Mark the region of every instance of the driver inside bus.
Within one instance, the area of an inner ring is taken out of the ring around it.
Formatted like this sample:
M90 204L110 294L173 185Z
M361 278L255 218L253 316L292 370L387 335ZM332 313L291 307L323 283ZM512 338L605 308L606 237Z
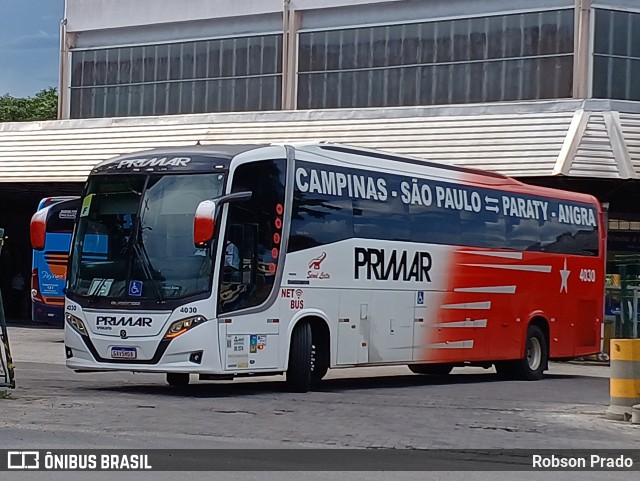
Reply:
M238 247L233 243L228 238L225 245L224 268L225 280L228 282L240 282L240 255Z

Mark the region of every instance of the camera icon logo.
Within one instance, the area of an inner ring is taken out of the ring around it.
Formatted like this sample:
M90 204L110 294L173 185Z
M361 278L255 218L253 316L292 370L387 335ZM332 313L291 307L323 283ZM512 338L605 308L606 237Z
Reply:
M7 468L11 470L20 470L39 469L40 464L39 459L40 453L37 451L7 451Z

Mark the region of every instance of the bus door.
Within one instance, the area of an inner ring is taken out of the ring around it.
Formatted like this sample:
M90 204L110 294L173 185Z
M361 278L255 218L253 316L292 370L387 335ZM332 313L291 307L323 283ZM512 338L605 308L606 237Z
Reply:
M228 225L223 247L218 300L219 313L223 316L231 312L254 307L271 291L272 282L268 282L267 276L273 277L268 265L273 264L273 259L266 259L266 253L261 250L259 241L260 225L252 222L234 223ZM276 368L278 364L278 345L279 323L268 322L269 314L261 313L247 314L233 323L220 323L220 346L225 369L230 370L257 368ZM230 219L235 220L252 213L239 206L231 206Z
M369 347L369 362L384 362L407 361L412 360L413 356L414 310L414 291L374 291L372 295Z
M369 362L370 316L371 291L365 290L354 290L342 289L340 293L337 341L337 365L363 364Z

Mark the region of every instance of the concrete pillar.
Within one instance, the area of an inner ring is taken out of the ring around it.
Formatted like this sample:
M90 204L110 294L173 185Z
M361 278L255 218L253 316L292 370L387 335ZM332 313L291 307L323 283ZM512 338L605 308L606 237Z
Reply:
M65 18L60 25L60 46L59 53L60 57L59 64L58 99L58 119L68 119L70 116L70 89L71 77L70 58L71 58L70 49L74 46L76 35L67 33L67 22Z
M574 65L573 88L573 97L579 99L587 99L590 95L592 64L591 47L593 34L591 24L592 8L591 10L592 0L575 0L574 42Z
M297 46L298 32L301 20L301 12L294 10L290 4L290 0L284 0L283 19L283 71L282 94L282 108L285 110L295 110L297 106Z

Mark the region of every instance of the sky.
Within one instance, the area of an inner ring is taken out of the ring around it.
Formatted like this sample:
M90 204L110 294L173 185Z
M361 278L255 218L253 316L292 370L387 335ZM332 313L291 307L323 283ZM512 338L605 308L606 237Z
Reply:
M58 87L59 41L60 22L64 13L64 0L0 0L0 95L9 94L16 97L29 97L46 87Z

